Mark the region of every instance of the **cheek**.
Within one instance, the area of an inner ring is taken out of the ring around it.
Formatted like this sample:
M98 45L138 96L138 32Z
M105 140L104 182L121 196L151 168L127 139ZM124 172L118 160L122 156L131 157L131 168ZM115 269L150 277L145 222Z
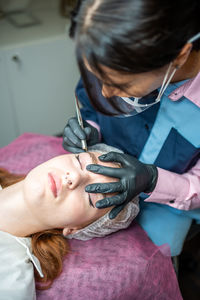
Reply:
M23 193L24 193L25 200L31 204L32 202L32 204L40 202L42 198L43 198L45 194L45 190L43 182L41 182L41 178L36 176L32 176L32 175L30 172L26 178L25 177Z
M63 204L61 208L60 206L60 214L58 214L58 218L62 219L62 221L63 227L72 226L84 227L91 223L102 216L108 211L110 210L109 208L103 209L102 210L89 206L89 203L87 199L87 193L84 192L84 187L83 190L75 191L70 194L71 195L64 198L63 199ZM99 194L90 194L94 205L99 200L103 197Z
M85 200L81 192L82 191L74 191L62 199L59 200L62 201L59 211L60 209L60 215L64 216L63 217L63 220L65 220L65 225L72 225L76 226L85 218L87 211L85 204Z
M154 75L150 74L152 75L146 76L143 78L139 79L137 83L136 81L135 84L127 91L129 95L129 96L142 97L147 95L156 89L160 87L162 83L163 77L162 75Z

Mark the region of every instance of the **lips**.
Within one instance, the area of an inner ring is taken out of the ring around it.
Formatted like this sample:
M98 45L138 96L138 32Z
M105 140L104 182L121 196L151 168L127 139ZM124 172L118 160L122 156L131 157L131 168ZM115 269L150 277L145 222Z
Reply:
M56 175L52 173L48 173L48 180L50 188L55 198L58 196L59 192L61 189L61 179Z

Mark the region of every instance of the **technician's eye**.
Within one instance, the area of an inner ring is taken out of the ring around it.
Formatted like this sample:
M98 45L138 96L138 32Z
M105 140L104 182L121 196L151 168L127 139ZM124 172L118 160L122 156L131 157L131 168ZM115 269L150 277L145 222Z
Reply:
M82 170L82 167L79 156L78 154L76 155L75 156L78 161L81 168Z

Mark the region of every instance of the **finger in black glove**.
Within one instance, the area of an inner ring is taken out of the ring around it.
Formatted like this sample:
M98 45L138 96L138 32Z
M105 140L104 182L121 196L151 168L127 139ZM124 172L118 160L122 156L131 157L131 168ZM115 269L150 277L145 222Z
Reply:
M92 164L87 166L87 170L95 173L104 175L110 177L114 177L120 180L116 182L102 183L98 183L89 185L85 187L86 192L93 193L118 193L113 196L108 198L106 197L96 203L96 208L102 208L109 207L114 205L115 207L110 211L109 216L112 219L116 217L117 215L129 201L131 201L134 197L142 192L147 193L152 192L155 187L157 181L158 173L157 169L155 165L145 164L141 162L134 157L127 154L123 154L114 152L110 152L100 156L99 159L105 162L116 162L121 164L121 168L113 168L100 165Z
M67 151L75 153L84 152L82 148L81 140L87 140L87 144L90 146L95 144L99 142L99 135L98 130L87 122L83 120L84 129L82 129L78 122L78 119L75 117L71 118L70 118L65 128L64 127L63 138L63 148Z

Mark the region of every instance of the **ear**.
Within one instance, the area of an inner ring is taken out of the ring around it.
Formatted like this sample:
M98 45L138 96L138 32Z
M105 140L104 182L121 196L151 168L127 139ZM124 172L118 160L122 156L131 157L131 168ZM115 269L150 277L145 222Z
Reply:
M79 228L77 227L71 228L67 227L63 229L63 235L66 236L70 234L74 234L77 230L78 231Z
M186 43L182 49L179 54L173 62L174 67L178 69L183 66L183 65L187 60L191 52L192 48L192 43Z

